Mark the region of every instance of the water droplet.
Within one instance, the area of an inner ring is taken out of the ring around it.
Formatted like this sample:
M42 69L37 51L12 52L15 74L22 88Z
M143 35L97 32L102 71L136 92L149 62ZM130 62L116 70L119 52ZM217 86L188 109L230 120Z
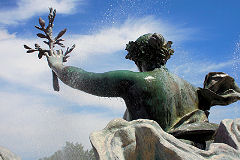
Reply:
M236 81L240 80L239 79L239 75L238 77L239 73L240 63L240 39L235 45L235 49L233 55L233 61L234 59L233 64L233 69L232 67L233 71L233 75Z

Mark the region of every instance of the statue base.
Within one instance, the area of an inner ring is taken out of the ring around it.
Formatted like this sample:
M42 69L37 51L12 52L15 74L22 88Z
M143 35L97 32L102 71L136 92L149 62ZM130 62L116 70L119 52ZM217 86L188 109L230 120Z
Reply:
M172 159L177 160L217 160L236 159L240 159L240 130L240 119L232 120L227 119L222 121L216 133L215 140L208 146L206 150L203 150L186 143L181 140L174 137L174 136L163 131L161 127L154 121L145 119L141 119L128 122L128 121L121 119L114 119L102 130L97 132L93 132L90 136L90 140L94 149L95 155L98 160L116 159L123 160L144 160L148 159L150 160L155 159L168 160Z

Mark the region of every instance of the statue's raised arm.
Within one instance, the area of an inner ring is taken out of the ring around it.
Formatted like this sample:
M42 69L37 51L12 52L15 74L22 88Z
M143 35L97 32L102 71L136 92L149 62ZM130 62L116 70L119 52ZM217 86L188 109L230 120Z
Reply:
M135 82L135 78L137 73L129 71L113 71L102 73L96 73L84 71L83 69L71 66L64 66L63 63L63 54L61 53L55 53L50 56L48 54L47 57L49 65L53 71L57 74L57 76L62 82L71 87L97 96L112 97L123 97L126 93L128 88L130 88Z

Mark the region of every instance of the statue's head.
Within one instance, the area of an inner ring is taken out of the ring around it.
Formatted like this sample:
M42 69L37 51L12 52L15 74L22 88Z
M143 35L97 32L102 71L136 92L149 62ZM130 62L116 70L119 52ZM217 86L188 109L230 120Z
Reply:
M133 60L141 72L154 70L155 68L159 68L164 65L165 65L167 61L174 52L171 48L171 46L172 42L170 41L167 42L161 34L154 33L154 34L149 33L139 37L135 42L131 41L126 45L126 49L128 53L125 58L128 59Z

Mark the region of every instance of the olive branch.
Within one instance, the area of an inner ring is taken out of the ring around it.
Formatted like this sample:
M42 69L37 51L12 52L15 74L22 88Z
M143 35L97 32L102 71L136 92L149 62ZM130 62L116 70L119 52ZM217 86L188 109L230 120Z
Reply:
M40 38L43 38L48 40L43 42L48 45L49 49L43 49L39 44L35 44L35 46L36 47L32 48L26 45L24 45L24 48L27 49L27 53L39 52L38 53L38 58L40 59L45 55L47 54L51 56L51 53L58 52L59 52L63 53L62 49L58 50L55 51L54 48L57 44L58 45L63 48L65 48L64 44L62 42L65 40L61 38L64 34L65 34L67 30L66 28L59 32L57 36L54 39L53 34L53 28L54 24L53 24L56 14L56 10L52 8L49 8L50 12L48 16L48 24L47 28L45 22L40 16L39 21L40 26L36 26L34 27L41 31L44 33L39 33L36 35ZM59 91L59 85L57 76L54 71L52 71L53 79L53 87L55 91ZM75 43L70 49L68 46L63 56L63 62L67 62L67 59L70 57L69 54L75 47Z

